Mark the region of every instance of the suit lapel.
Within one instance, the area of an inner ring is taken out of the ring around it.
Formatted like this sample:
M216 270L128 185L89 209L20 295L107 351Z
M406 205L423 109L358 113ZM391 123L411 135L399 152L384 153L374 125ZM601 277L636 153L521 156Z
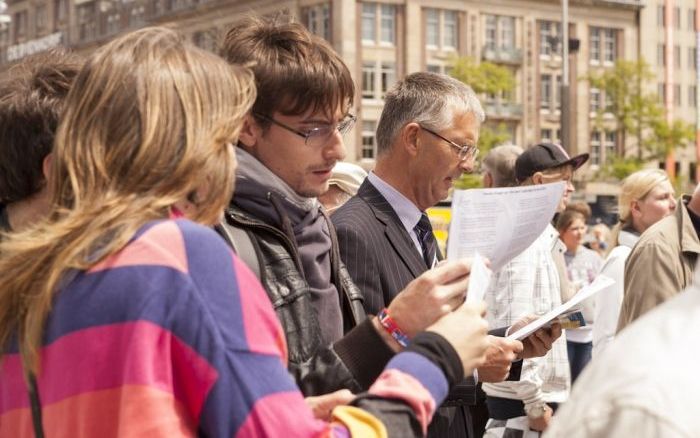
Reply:
M365 179L358 191L358 196L367 202L373 211L377 220L383 224L385 228L385 234L396 253L415 278L427 270L424 260L418 252L411 238L396 213L392 207L381 194L369 181L369 179Z

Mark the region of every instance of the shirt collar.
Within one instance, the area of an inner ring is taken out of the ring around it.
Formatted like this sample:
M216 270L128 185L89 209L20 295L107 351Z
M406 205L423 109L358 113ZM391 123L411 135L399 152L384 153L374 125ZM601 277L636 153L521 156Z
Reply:
M407 198L393 187L384 181L372 171L368 175L369 182L374 186L393 208L403 225L409 233L413 230L418 223L423 213Z

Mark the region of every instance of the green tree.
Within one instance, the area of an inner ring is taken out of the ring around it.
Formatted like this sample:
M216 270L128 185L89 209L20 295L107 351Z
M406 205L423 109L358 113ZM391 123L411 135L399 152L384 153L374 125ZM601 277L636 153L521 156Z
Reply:
M611 116L619 133L621 143L626 146L630 137L636 140L636 157L618 156L608 160L601 171L601 176L610 176L620 179L642 167L643 159L657 159L662 160L677 147L682 147L695 138L695 131L693 126L681 120L675 120L670 123L666 120L665 112L656 93L644 92L643 84L654 80L655 76L646 62L642 59L636 61L618 60L613 68L593 72L581 79L588 81L591 87L599 88L606 96L606 105L602 105L598 110L593 125L600 130L607 128Z
M662 159L665 157L678 146L684 146L695 138L695 128L690 124L682 120L676 119L670 123L664 118L655 119L652 129L648 146L647 148L653 158Z
M653 80L655 76L646 62L641 59L637 61L618 60L613 68L593 72L584 78L591 86L602 90L606 97L607 105L598 109L594 123L597 129L605 129L605 117L612 117L620 134L622 144L626 146L628 135L636 139L637 153L636 162L646 158L663 159L668 153L694 139L695 133L692 126L681 120L676 120L669 124L666 120L665 113L656 94L644 91L642 84ZM635 161L625 164L633 167ZM616 161L614 165L621 165L622 161ZM618 157L618 160L625 160L625 157Z
M598 174L600 177L611 177L618 180L622 180L631 174L643 168L644 166L644 161L636 157L622 157L618 155L613 155L603 166Z
M505 67L489 62L485 62L477 63L473 58L467 57L456 57L451 60L451 68L450 75L455 78L471 86L477 94L498 94L502 92L509 92L513 90L515 86L515 79L511 70Z

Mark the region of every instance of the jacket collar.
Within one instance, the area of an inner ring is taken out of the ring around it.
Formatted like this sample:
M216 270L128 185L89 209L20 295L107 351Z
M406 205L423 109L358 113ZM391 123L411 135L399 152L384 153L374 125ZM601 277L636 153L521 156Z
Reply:
M398 255L415 278L427 270L425 262L416 249L414 244L407 232L398 216L392 207L376 188L366 178L358 190L357 196L364 200L370 207L378 221L385 225L385 234Z
M700 240L687 210L687 205L690 200L691 196L687 195L683 195L676 211L676 217L678 222L680 241L680 248L683 253L689 252L691 253L700 254Z

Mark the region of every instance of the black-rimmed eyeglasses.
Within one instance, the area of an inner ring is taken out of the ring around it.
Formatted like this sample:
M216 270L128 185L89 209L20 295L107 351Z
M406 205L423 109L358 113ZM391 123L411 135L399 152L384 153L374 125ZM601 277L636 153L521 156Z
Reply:
M356 117L349 113L345 118L335 125L327 125L315 127L304 131L296 129L261 113L254 113L253 116L272 123L303 138L307 146L314 147L321 147L326 144L332 135L337 131L343 136L352 129L356 121Z
M479 151L477 146L473 145L460 145L452 141L437 133L432 130L419 125L421 129L448 143L451 146L458 150L458 156L461 161L477 157Z

